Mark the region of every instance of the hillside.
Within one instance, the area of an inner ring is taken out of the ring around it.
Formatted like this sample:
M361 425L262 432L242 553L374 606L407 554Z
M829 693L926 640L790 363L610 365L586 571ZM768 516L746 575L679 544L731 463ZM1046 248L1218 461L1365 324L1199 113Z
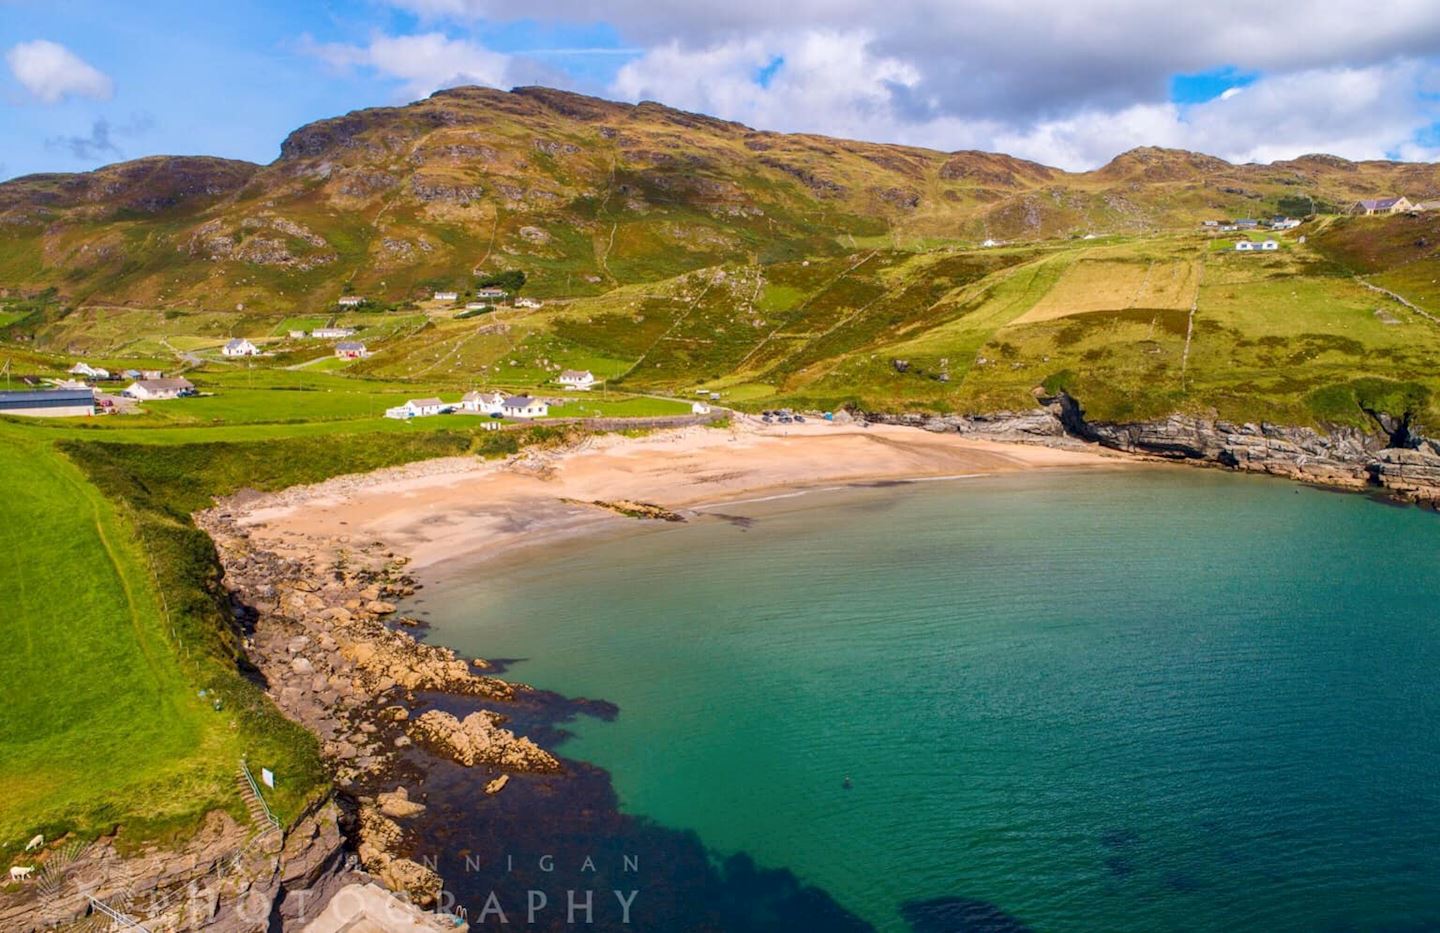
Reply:
M265 421L269 389L327 386L328 400L279 406L287 418L352 417L425 385L542 390L562 367L590 369L620 391L686 396L702 386L733 405L980 411L1029 408L1038 385L1069 388L1097 418L1156 417L1179 411L1299 424L1366 423L1348 385L1373 377L1433 388L1440 325L1426 308L1440 307L1440 215L1346 218L1318 215L1283 236L1279 252L1237 256L1225 235L1200 230L1200 218L1304 212L1392 191L1420 200L1440 192L1440 166L1308 156L1271 165L1233 165L1208 155L1152 148L1128 151L1094 172L1069 173L1000 154L931 150L766 132L649 103L619 104L541 88L456 89L408 106L360 111L297 129L268 167L208 158L151 158L78 175L29 176L0 186L0 333L16 371L59 372L78 354L119 366L193 369L227 394L183 407L224 420ZM482 274L526 272L525 295L546 303L461 317L458 310ZM328 342L290 336L329 323L355 328L372 352L365 361L334 360ZM227 336L248 336L267 352L240 371L216 351ZM340 293L365 295L365 308L337 309ZM458 302L431 300L441 287L462 294Z
M1186 228L1208 216L1262 216L1398 192L1417 199L1440 195L1440 170L1429 164L1355 163L1324 155L1268 165L1237 165L1194 153L1149 148L1130 151L1094 172L1070 173L992 152L952 152L767 132L650 103L620 104L537 87L506 92L472 87L443 91L413 105L359 111L296 129L268 167L208 158L148 158L83 174L29 176L0 185L0 286L19 294L54 285L70 305L117 305L224 314L234 333L297 312L324 312L341 292L359 291L381 305L403 302L437 286L465 288L473 270L524 269L533 295L572 298L730 262L772 262L830 256L881 246L912 248L993 238L1014 242L1093 234L1139 234Z

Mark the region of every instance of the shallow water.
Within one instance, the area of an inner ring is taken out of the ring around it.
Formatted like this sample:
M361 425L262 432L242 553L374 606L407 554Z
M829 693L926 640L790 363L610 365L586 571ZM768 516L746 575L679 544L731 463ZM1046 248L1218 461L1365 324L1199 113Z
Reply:
M1178 469L1096 473L1048 473L835 492L716 508L730 518L662 526L488 562L462 561L436 568L422 594L432 639L484 657L518 659L508 675L562 693L618 703L615 721L580 719L558 753L608 769L624 811L687 832L721 856L742 853L762 866L788 869L879 930L1410 930L1440 926L1440 623L1440 517L1276 481ZM640 929L655 891L642 890L634 910ZM502 844L524 853L523 837Z

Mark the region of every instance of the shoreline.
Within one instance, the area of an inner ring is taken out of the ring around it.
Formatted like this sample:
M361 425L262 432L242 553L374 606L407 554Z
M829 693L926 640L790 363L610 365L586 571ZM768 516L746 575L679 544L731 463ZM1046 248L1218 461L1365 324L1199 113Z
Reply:
M655 506L682 515L746 500L869 483L931 481L1039 470L1135 468L1147 459L1074 442L1040 445L946 435L903 427L811 423L778 430L743 420L727 428L695 427L661 431L635 438L616 435L591 436L568 448L527 451L502 461L446 458L366 474L345 476L276 493L233 498L228 504L249 536L282 555L309 553L318 542L342 546L358 540L380 543L406 556L412 572L467 554L489 554L587 532L624 519L599 503L629 502Z
M358 856L361 882L372 879L426 907L443 902L445 880L426 859L422 825L441 833L461 787L468 803L514 829L530 818L560 820L562 815L532 813L536 801L566 796L607 808L614 794L603 771L549 751L565 736L564 723L579 715L614 716L613 704L565 697L505 678L503 666L422 641L423 621L397 616L397 605L423 587L416 574L442 562L643 527L658 520L726 519L706 511L746 501L805 495L822 489L965 479L1027 471L1133 468L1137 458L1077 448L1010 445L896 427L817 424L770 431L744 422L729 428L691 427L634 436L588 436L564 447L527 450L498 462L469 457L437 459L265 494L242 491L193 516L214 541L233 608L256 679L283 713L316 736L336 787L340 828Z
M602 534L656 526L656 521L725 520L724 507L846 489L960 480L1033 472L1152 467L1163 458L1096 447L1068 437L1001 440L899 425L808 424L784 430L742 419L727 428L689 427L635 436L592 435L561 447L533 448L496 462L467 457L436 459L264 494L243 491L194 516L215 542L250 657L275 704L319 738L345 814L340 823L367 874L424 906L440 900L447 882L426 858L427 833L446 839L462 798L494 824L521 833L529 818L553 822L564 817L538 808L543 800L578 799L604 809L614 793L603 770L553 753L568 721L581 714L610 717L618 711L603 701L576 700L507 679L504 664L460 657L451 649L423 641L424 621L396 616L397 606L423 588L423 573L449 561L463 565L561 542L583 547Z

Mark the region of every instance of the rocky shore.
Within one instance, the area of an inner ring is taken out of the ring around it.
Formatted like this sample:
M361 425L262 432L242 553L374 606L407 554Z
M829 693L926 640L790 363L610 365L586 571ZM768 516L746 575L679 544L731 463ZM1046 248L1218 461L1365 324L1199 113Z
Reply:
M864 413L863 417L872 422L919 427L933 432L952 432L981 439L1060 446L1084 442L1133 455L1276 475L1325 486L1382 493L1395 499L1440 508L1440 441L1415 434L1404 420L1377 416L1375 431L1367 432L1341 425L1326 432L1265 422L1238 423L1177 414L1155 421L1111 422L1087 419L1080 402L1063 393L1054 396L1037 396L1040 406L1033 411L972 415L957 415Z
M412 799L400 780L417 775L416 748L469 767L485 769L491 794L501 791L512 773L562 773L561 762L531 740L503 727L508 717L491 709L476 709L461 717L440 709L422 710L436 694L502 705L532 692L530 687L491 677L485 660L460 658L450 649L421 642L402 629L414 620L397 618L394 600L413 594L416 584L405 572L408 559L375 542L313 541L286 554L255 545L226 502L194 517L215 542L238 624L245 634L246 654L259 680L281 711L317 735L338 791L338 826L347 836L362 871L425 908L436 904L444 882L433 869L404 855L408 839L404 823L427 809L422 801Z

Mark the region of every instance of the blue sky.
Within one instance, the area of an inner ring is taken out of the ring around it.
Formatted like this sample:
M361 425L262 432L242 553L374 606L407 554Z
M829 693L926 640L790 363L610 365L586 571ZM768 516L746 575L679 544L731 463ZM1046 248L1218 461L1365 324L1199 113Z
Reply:
M1073 0L1032 0L1021 13L999 0L976 0L963 6L938 0L895 0L882 6L859 0L733 0L720 6L629 0L581 5L565 0L337 0L313 3L242 0L226 3L0 0L0 179L36 171L74 171L149 154L211 154L268 163L289 131L309 121L363 107L402 103L456 83L549 84L626 100L652 99L776 130L811 131L953 149L998 149L1069 168L1092 168L1131 145L1174 145L1241 160L1268 160L1323 150L1351 157L1434 158L1440 135L1440 6L1410 0L1374 0L1359 19L1351 3L1294 0L1282 9L1218 0L1196 11L1150 0L1110 0L1109 16L1075 19ZM1295 42L1296 17L1306 22L1305 42Z

